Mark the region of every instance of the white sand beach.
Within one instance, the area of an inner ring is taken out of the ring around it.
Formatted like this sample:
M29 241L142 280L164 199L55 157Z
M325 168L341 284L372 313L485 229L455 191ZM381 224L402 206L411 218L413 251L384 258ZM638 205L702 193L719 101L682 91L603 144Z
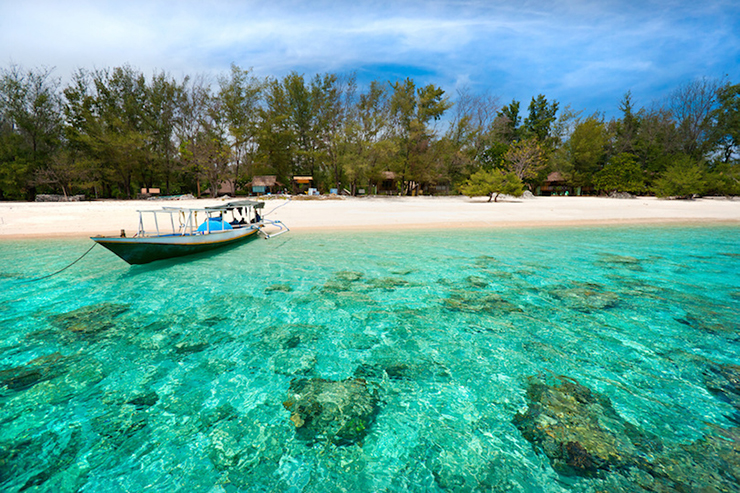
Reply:
M267 198L264 210L270 219L282 220L292 231L308 230L430 228L468 227L473 228L520 227L539 227L573 225L638 223L732 223L740 225L740 199L706 198L691 200L666 200L649 197L622 199L599 197L539 197L515 199L511 198L488 203L486 198L455 197L373 197L295 198L289 201L284 198ZM150 210L164 207L204 207L235 199L202 199L192 200L53 202L0 202L0 239L51 236L87 236L117 234L123 229L135 233L138 223L137 210Z

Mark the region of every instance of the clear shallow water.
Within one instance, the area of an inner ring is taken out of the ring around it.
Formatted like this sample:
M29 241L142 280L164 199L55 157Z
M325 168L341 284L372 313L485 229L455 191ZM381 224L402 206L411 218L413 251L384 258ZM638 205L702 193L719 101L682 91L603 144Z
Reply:
M0 242L0 489L7 491L308 491L667 491L679 487L727 487L740 473L738 435L740 400L740 315L740 228L712 226L707 228L639 227L370 233L290 234L268 241L257 241L210 256L132 267L98 247L81 262L54 278L22 283L64 267L90 247L86 240ZM373 408L348 436L335 424L346 422L360 399ZM340 382L313 402L298 387L323 381ZM602 464L603 449L626 437L628 447ZM349 406L337 411L327 401Z

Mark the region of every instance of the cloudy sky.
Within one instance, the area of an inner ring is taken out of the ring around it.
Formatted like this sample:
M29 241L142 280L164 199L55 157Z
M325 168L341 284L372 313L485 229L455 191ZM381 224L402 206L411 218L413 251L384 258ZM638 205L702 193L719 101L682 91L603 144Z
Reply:
M651 106L679 85L701 77L724 78L740 84L740 3L736 0L487 0L304 1L266 0L259 1L57 0L0 0L0 68L14 63L26 68L55 67L54 74L65 79L78 68L105 68L128 64L148 75L163 70L174 76L227 73L231 62L254 71L255 75L280 77L294 70L309 76L319 73L356 74L360 83L411 77L419 84L434 83L453 96L460 87L500 97L502 104L517 98L526 106L538 93L576 109L616 116L620 99L630 89L637 106Z

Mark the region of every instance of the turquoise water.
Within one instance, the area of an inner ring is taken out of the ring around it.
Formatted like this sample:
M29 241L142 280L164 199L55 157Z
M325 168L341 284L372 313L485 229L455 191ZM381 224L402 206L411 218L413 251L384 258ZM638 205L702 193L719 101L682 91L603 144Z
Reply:
M648 226L315 234L291 233L266 241L256 241L212 255L131 267L99 246L72 268L45 280L25 282L62 268L90 248L90 240L0 241L0 491L113 491L664 491L709 488L736 490L740 464L740 360L740 228L717 226L698 228Z

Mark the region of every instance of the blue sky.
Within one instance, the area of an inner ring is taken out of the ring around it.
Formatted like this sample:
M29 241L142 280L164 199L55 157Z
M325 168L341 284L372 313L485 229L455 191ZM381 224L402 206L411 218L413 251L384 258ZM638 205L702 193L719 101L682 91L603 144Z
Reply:
M104 68L128 64L148 75L163 70L174 76L227 73L232 62L261 76L281 77L293 70L311 76L318 73L356 73L360 83L411 77L418 83L440 85L453 99L459 87L499 97L502 105L516 98L526 107L532 97L540 94L588 114L597 111L616 117L620 100L629 89L637 106L651 106L679 85L701 77L724 78L740 84L740 3L736 0L686 0L436 1L403 0L389 1L218 1L103 1L20 1L0 0L0 66L55 67L54 74L65 79L78 68Z

